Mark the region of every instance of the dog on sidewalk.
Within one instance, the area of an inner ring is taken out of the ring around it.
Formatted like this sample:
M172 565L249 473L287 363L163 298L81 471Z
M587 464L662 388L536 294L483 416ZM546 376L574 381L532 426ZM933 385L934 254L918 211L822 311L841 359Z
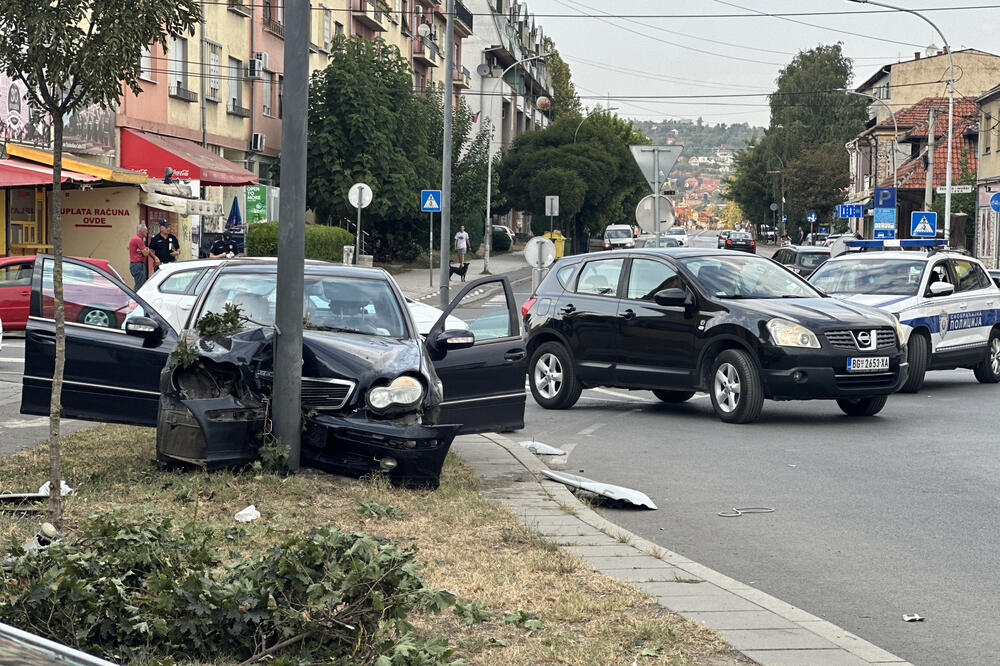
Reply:
M469 265L468 261L457 266L453 266L449 265L449 281L452 275L458 275L463 283L466 281L466 274L468 270Z

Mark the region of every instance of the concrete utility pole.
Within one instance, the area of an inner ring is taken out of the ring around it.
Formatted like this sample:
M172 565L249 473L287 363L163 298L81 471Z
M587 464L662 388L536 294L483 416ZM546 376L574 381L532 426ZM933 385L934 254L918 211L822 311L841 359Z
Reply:
M442 187L440 223L441 235L440 248L440 305L443 310L450 302L449 286L450 246L451 239L450 226L451 204L452 150L454 50L454 22L455 0L447 0L446 7L445 64L445 72L443 98L443 116Z
M274 376L272 392L272 418L274 435L289 447L288 466L293 472L298 470L300 462L302 417L301 386L303 330L304 262L304 231L306 203L306 173L308 94L308 54L310 11L308 0L285 0L284 76L284 111L282 123L281 180L277 274L277 292L282 295L276 302L274 365Z

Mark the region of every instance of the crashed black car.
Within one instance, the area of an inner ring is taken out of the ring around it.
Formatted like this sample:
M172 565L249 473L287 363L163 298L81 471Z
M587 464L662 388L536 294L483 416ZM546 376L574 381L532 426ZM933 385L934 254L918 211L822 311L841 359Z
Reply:
M399 288L385 271L347 266L310 264L304 267L305 321L302 362L303 464L355 476L380 472L399 484L436 487L444 458L456 434L523 428L525 349L512 289L506 278L487 278L467 284L424 339L417 331ZM179 337L164 320L123 283L83 262L64 259L64 279L91 287L73 291L79 307L107 307L108 300L129 303L120 330L67 321L65 380L62 396L63 417L157 427L157 457L212 468L243 464L254 459L267 426L273 364L274 319L277 294L275 264L228 262L210 275ZM31 313L27 331L21 413L48 414L54 360L54 328L51 293L52 257L36 262L32 280ZM222 313L228 303L240 306L242 330L200 338L193 325L206 313ZM445 319L466 322L467 329L444 330Z

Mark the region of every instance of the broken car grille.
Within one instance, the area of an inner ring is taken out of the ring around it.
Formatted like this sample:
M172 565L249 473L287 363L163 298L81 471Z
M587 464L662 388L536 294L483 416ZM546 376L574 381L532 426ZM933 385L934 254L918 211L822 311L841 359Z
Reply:
M301 387L301 402L304 410L338 410L343 408L351 397L356 385L354 381L330 378L303 377ZM273 373L266 371L259 371L256 375L270 386L273 380Z

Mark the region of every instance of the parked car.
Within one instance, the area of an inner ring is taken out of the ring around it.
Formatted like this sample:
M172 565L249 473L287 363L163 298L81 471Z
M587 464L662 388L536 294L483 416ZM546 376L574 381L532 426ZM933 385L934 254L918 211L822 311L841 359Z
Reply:
M631 248L634 246L634 235L631 226L626 224L620 224L618 225L608 225L605 229L603 235L603 248L607 250Z
M927 252L897 251L887 252L852 252L831 259L818 268L809 279L812 284L830 294L849 302L870 305L894 316L902 322L908 354L909 378L900 390L913 393L922 387L926 370L971 368L980 383L1000 383L1000 325L996 316L1000 310L1000 291L979 260L961 253L944 251Z
M686 229L680 226L674 226L667 230L666 235L675 238L678 242L680 246L685 247L690 244Z
M825 243L829 235L825 233L810 233L806 235L803 245L812 246L824 246Z
M302 351L303 463L344 474L361 475L382 472L397 484L436 486L445 455L455 434L523 428L525 350L512 289L506 277L489 277L466 284L423 340L396 284L384 270L326 264L304 267L306 327ZM163 316L117 278L107 278L134 306L122 330L114 331L68 322L62 412L65 417L157 427L157 456L165 460L214 467L247 463L256 456L271 391L274 323L277 302L276 265L261 262L229 261L212 274L192 308L185 329L209 312L220 313L228 303L242 307L242 330L222 336L199 338L194 330L185 334L187 357L168 361L180 338ZM54 321L37 307L53 261L44 256L32 274L32 316L27 326L21 412L28 414L48 414L54 357ZM447 330L444 324L451 313L470 322L467 330ZM501 302L493 307L481 302L482 289L495 292ZM66 260L73 269L97 274L98 269L80 261ZM497 327L497 312L506 314L507 328Z
M829 235L823 243L825 247L831 247L837 240L842 238L846 241L853 240L858 240L862 238L861 235L854 232L848 232L844 233L841 233Z
M641 237L636 240L636 247L651 248L660 247L658 248L680 247L680 243L677 238L667 235L661 235L658 244L655 236L651 236Z
M781 248L774 253L771 259L806 279L821 265L830 258L831 252L830 248L825 247L803 246L790 245Z
M718 249L737 250L756 254L756 243L750 233L739 231L728 231L724 239L720 233Z
M777 237L777 230L773 227L765 224L760 226L759 231L759 238L762 243L769 244L775 244Z
M512 229L508 226L496 224L492 224L492 229L498 229L502 231L507 234L510 240L512 248L515 243L516 235Z
M565 409L575 404L584 387L607 386L652 390L659 399L672 404L687 401L697 391L708 391L715 413L725 422L746 423L758 420L764 400L835 399L843 412L853 416L876 415L907 378L901 326L893 316L873 308L827 297L797 276L761 256L718 250L680 248L607 253L559 259L522 309L528 337L528 378L535 401L546 409Z
M8 331L24 329L28 319L31 288L31 278L36 256L9 256L0 258L0 318L4 321ZM91 281L88 276L82 283L76 281L74 273L64 274L64 285L66 306L65 315L66 321L76 321L102 326L110 326L116 319L119 326L122 320L114 316L113 311L127 304L112 300L102 303L99 309L82 309L75 306L81 291L89 289L100 289L100 281ZM94 258L78 258L78 261L86 262L99 268L105 273L121 280L120 276L107 260ZM49 310L52 306L50 286L46 296Z

